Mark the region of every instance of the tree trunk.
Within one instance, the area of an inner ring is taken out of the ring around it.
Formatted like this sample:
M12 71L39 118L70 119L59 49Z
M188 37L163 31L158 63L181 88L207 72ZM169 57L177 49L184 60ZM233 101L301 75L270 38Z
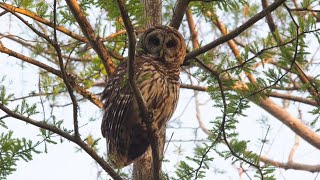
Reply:
M135 180L152 180L152 167L153 169L152 160L152 152L151 145L144 154L138 160L134 162L133 167L132 179ZM159 147L159 158L162 162L165 142L166 136L165 138L166 131L165 126L159 133L160 135L158 147ZM160 161L160 168L162 164Z
M144 16L146 20L145 26L144 26L146 29L152 27L152 26L161 25L162 23L162 0L141 0L141 4L142 2L144 5Z
M132 179L135 180L152 180L152 154L151 145L144 154L139 159L134 162L133 166ZM141 1L144 5L144 14L146 21L145 25L145 29L149 28L153 26L160 25L162 24L162 0L141 0ZM159 156L162 161L163 157L163 153L165 141L165 128L163 128L159 133L160 135L158 148L159 146ZM160 166L161 168L161 164L160 162Z

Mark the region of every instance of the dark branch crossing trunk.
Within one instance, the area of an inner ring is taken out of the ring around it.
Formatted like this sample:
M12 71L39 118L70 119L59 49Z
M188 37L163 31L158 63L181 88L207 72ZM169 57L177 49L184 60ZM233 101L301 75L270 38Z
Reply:
M151 180L152 178L152 154L151 145L147 150L144 155L141 156L138 160L134 162L133 166L132 179L135 180ZM162 24L162 0L140 0L142 1L140 2L144 4L144 14L146 21L145 25L144 26L145 29L149 28L153 26L160 25ZM160 129L159 136L160 134L159 143L159 153L160 159L163 159L163 153L165 141L165 128L161 130ZM161 168L161 164L160 162L160 166Z

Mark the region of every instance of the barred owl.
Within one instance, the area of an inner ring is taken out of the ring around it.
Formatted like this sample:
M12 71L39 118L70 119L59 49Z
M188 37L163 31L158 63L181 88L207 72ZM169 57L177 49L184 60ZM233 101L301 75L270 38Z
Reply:
M186 52L186 46L183 38L178 31L173 28L166 26L156 26L146 30L140 37L137 47L137 54L135 58L135 76L137 85L140 90L148 108L153 111L155 127L160 129L165 127L165 123L170 119L176 107L178 99L180 85L179 81L180 67L184 60ZM107 143L107 151L108 161L116 168L120 168L128 165L141 156L146 151L150 144L147 129L145 124L139 113L139 108L128 81L127 66L127 62L122 62L108 80L107 85L102 95L105 107L105 112L103 116L101 128L102 134L106 139Z

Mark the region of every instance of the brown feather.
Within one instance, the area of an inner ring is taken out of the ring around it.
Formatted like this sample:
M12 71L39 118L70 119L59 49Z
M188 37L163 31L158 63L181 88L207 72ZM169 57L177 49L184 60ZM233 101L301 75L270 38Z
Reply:
M118 66L115 72L108 80L107 85L102 95L102 100L104 100L105 110L101 127L102 134L107 140L107 151L108 160L114 167L119 168L126 166L139 157L146 151L150 144L147 129L139 113L139 109L129 84L127 74L127 63L124 62ZM156 30L166 30L165 35L170 31L175 36L180 37L179 51L177 51L177 61L169 62L162 58L160 52L158 58L154 53L152 54L145 52L136 56L135 63L135 76L137 85L140 90L148 108L153 110L154 114L154 118L157 128L164 128L165 124L171 117L176 107L179 95L179 79L180 67L185 55L185 46L183 38L179 33L177 36L177 31L165 26L159 26L154 28ZM146 32L152 32L147 30Z

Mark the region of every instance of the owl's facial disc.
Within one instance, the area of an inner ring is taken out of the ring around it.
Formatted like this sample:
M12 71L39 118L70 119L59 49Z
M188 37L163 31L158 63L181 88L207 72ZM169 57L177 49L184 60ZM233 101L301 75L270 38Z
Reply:
M162 58L167 62L172 63L177 60L177 59L176 55L177 57L178 41L178 40L180 40L173 35L171 36L166 37L165 42L163 48L163 54Z
M184 60L186 52L185 53L186 46L183 38L179 32L173 28L166 26L155 26L147 30L142 34L137 46L138 46L137 51L138 55L147 54L160 61L167 65L172 65L176 66L182 64Z
M149 41L150 45L155 46L156 47L160 45L160 41L158 37L154 36L152 36L152 38L151 36L149 40L150 42Z
M148 52L156 57L159 57L159 53L162 47L163 42L162 41L163 39L159 33L151 33L151 34L147 36L146 41L147 46L146 47L148 50Z
M166 46L168 48L173 48L177 46L177 42L175 40L171 39L172 40L167 41Z

